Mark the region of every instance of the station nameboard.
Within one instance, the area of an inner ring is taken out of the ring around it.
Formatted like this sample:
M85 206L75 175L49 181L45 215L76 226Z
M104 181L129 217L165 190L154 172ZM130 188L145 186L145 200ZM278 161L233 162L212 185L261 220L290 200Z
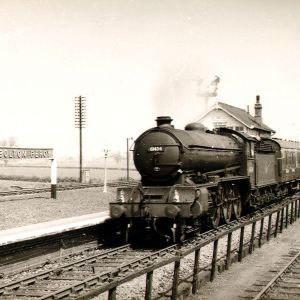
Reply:
M6 159L4 160L11 159L52 159L53 157L53 149L51 148L16 148L0 147L0 159Z

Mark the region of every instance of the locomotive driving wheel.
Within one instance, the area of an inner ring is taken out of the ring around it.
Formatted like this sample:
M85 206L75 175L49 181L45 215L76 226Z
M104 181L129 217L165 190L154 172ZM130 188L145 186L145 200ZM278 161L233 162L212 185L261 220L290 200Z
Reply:
M235 185L233 185L232 188L232 193L231 195L232 199L231 204L232 202L232 209L235 219L239 219L241 217L242 211L242 204L241 195L239 190L237 186Z
M226 224L228 224L230 222L232 215L232 203L229 201L228 201L224 203L223 202L222 209L223 218Z
M212 228L217 229L218 226L220 222L221 216L221 211L220 206L216 206L214 207L213 207L210 215L210 219Z
M221 195L222 207L222 215L225 223L227 224L230 222L232 215L232 204L231 200L232 194L233 193L231 189L228 185L225 185L221 190Z
M241 199L238 199L234 201L233 204L233 212L236 219L239 219L241 217L242 205Z

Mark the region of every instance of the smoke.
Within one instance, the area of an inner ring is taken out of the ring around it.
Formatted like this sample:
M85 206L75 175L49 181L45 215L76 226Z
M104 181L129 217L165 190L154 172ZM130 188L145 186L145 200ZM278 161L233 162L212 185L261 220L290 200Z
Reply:
M210 75L204 74L199 75L201 70L187 64L185 64L178 67L174 66L169 66L164 68L153 90L152 99L153 109L155 116L164 115L170 116L174 119L174 123L177 128L183 128L186 124L191 122L204 113L209 105L207 97L203 97L203 88L206 92L206 84L214 77ZM205 79L210 77L210 80Z

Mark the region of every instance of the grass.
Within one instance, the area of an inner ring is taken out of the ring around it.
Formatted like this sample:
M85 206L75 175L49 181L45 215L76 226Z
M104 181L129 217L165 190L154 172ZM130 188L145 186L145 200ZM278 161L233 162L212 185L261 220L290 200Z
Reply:
M51 168L47 167L17 166L6 166L8 167L0 166L0 180L20 180L24 181L47 182L51 182ZM63 168L61 167L57 169L57 182L78 182L79 178L79 168ZM84 170L88 170L89 174L89 179L91 183L100 183L104 181L104 170L99 168L93 168L89 169L87 168ZM107 180L111 181L123 179L127 177L127 171L123 169L107 169ZM131 179L139 180L140 178L138 172L134 170L130 170L129 174Z

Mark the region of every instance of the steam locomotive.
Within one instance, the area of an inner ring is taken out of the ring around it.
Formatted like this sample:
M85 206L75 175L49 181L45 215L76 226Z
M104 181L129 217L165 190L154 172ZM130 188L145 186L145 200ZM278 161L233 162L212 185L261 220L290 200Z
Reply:
M299 187L300 175L300 143L277 139L252 137L245 133L226 128L219 128L211 132L199 123L192 123L187 125L184 130L174 128L171 117L162 116L156 119L157 126L146 131L137 138L133 151L135 165L141 176L141 183L133 187L118 187L116 201L110 203L110 215L117 223L126 240L144 237L152 238L156 236L168 241L180 241L184 239L187 233L197 230L202 230L203 226L208 226L215 228L222 222L229 223L233 218L238 219L246 209L262 206L267 203L280 199L294 192Z

